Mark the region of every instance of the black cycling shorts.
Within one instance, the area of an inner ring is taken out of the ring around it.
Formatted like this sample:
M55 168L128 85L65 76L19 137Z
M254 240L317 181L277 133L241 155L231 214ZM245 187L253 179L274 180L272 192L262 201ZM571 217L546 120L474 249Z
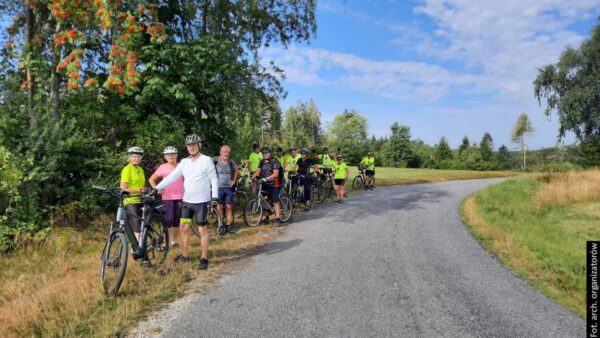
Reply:
M190 223L195 215L197 226L206 226L208 222L207 223L208 209L208 202L200 203L189 203L184 201L181 214L181 218L180 223Z
M270 199L272 203L279 203L280 201L280 188L278 187L274 187L271 185L267 184L263 184L263 186L262 190Z
M368 176L374 176L375 174L375 170L366 170L365 173Z
M339 186L343 186L345 183L345 179L334 179L334 181L335 185Z

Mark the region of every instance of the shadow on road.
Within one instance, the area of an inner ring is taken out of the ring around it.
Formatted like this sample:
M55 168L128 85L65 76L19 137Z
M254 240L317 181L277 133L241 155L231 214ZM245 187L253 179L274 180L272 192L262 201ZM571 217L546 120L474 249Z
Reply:
M281 241L271 242L261 246L249 249L237 250L229 253L230 259L233 260L239 260L263 254L270 255L279 253L297 246L304 241L300 239L293 239L288 241Z
M353 192L343 205L330 201L326 202L322 207L313 209L309 212L303 213L297 216L297 221L321 219L326 216L327 219L336 218L348 223L352 223L359 221L369 216L385 214L389 211L401 210L409 210L426 209L425 204L438 203L444 198L449 196L448 192L428 185L424 186L413 185L400 188L388 188L365 192Z

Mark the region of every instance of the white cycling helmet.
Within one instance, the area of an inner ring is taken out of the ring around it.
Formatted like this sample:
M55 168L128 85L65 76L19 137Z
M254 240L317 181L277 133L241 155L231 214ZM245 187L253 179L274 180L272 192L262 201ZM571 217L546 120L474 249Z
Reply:
M164 154L177 154L178 152L176 148L172 146L168 146L164 148L163 153Z
M135 146L134 147L130 147L127 152L128 155L135 154L144 155L144 150L142 148Z

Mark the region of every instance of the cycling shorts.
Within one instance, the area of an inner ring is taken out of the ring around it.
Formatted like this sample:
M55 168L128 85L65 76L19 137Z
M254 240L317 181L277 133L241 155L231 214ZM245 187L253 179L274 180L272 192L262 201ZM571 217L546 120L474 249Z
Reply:
M207 223L208 209L208 202L200 203L189 203L184 201L181 214L181 223L190 223L195 216L196 222L198 226L206 226L208 222Z

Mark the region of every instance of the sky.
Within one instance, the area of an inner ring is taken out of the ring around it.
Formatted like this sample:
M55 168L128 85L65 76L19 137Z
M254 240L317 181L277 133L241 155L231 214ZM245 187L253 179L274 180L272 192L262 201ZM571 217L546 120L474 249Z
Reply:
M298 102L313 99L321 111L324 127L345 109L354 108L368 119L369 133L378 137L390 135L390 124L396 122L410 126L413 138L419 138L431 145L437 143L442 135L446 136L451 146L456 148L466 134L472 142L479 142L486 131L492 135L496 148L505 143L512 150L517 146L510 143L510 134L519 114L526 113L531 118L535 132L528 140L529 149L556 145L559 123L556 115L548 117L533 95L533 83L539 67L556 62L566 47L578 47L590 34L600 15L600 0L488 0L319 0L317 10L317 36L307 44L296 44L287 49L278 46L262 49L263 60L272 60L286 72L284 87L289 95L280 103L283 110ZM564 143L574 143L574 137L568 134Z

